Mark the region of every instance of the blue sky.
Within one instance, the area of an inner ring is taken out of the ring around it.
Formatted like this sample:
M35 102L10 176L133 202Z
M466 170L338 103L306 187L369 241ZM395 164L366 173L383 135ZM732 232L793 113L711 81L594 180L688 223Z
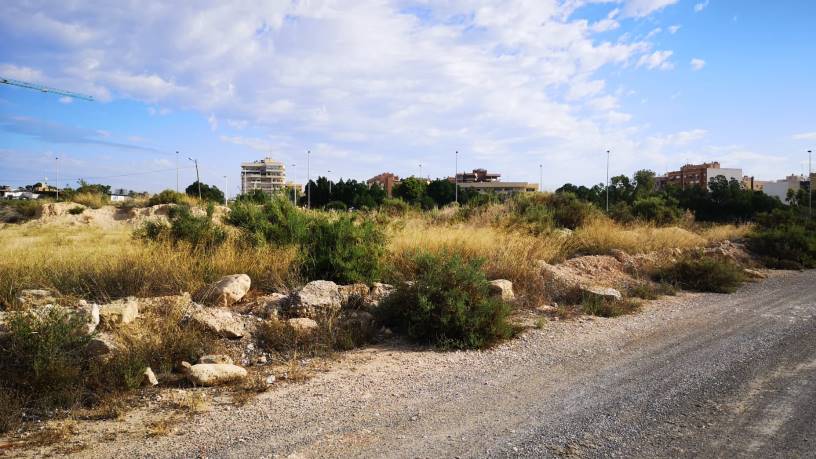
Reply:
M119 187L153 191L175 187L176 151L180 151L182 188L195 179L189 156L199 159L203 181L222 187L227 175L231 194L237 191L240 162L270 156L286 162L295 181L306 181L306 150L311 150L312 175L364 179L386 170L405 176L420 172L435 177L453 174L455 150L460 150L460 170L483 167L502 173L504 180L537 182L542 163L546 190L567 182L593 184L604 180L603 151L611 148L613 175L646 167L661 172L689 161L716 160L764 180L806 170L806 149L816 149L816 60L816 3L807 1L639 0L438 1L364 0L352 2L195 2L195 7L161 2L5 2L0 24L0 75L93 95L97 101L74 100L5 85L0 86L0 184L20 185L59 177L60 186L82 178Z

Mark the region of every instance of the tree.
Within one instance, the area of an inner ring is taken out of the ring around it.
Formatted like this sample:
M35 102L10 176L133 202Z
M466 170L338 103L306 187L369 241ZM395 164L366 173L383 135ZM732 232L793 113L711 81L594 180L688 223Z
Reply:
M404 179L394 187L393 192L394 196L400 198L409 203L414 204L420 203L426 191L426 181L415 177L411 177Z
M446 179L435 179L427 185L426 193L435 202L437 206L441 207L453 202L454 202L456 195L456 184Z
M655 172L650 170L643 169L636 171L633 177L635 184L634 194L636 199L646 197L654 193L656 186Z
M224 193L214 185L210 186L201 182L200 187L201 199L212 202L219 203L224 203ZM199 182L195 181L185 189L185 193L190 196L199 197Z

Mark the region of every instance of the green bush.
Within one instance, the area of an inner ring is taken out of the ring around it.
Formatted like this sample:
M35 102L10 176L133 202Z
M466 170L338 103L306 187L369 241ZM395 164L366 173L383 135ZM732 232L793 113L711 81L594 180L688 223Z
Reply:
M40 200L3 200L0 204L0 222L11 223L21 223L33 219L39 214L44 202Z
M556 226L571 229L575 229L583 224L592 216L594 211L592 205L579 199L573 193L558 193L554 194L538 193L527 193L514 196L511 206L518 222L526 226L535 234L540 234Z
M747 248L758 256L767 267L781 269L793 269L812 268L816 267L816 224L790 211L778 210L770 214L764 214L758 217L756 227L748 236Z
M465 260L457 254L448 253L434 254L420 251L413 257L412 262L416 275L412 282L400 281L394 292L385 299L377 311L381 321L396 331L415 341L452 349L482 348L513 335L513 330L507 319L510 312L509 305L490 295L488 282L482 269L482 260Z
M304 256L302 270L306 279L324 279L341 283L370 282L377 280L381 271L381 264L385 251L385 233L372 221L367 219L357 223L351 216L343 216L334 220L323 217L315 217L309 225L309 236L300 241Z
M136 236L142 239L154 241L168 240L174 243L183 242L189 243L194 248L209 251L214 249L224 243L227 238L226 230L212 221L210 208L207 215L197 216L193 215L191 209L187 206L172 207L169 214L170 225L159 222L148 221L136 232Z
M190 202L190 198L183 193L182 193L167 189L149 198L147 204L149 206L153 206L161 204L186 204Z
M85 209L84 207L76 206L78 207L73 207L68 210L68 213L72 215L78 215L83 213Z
M584 295L581 302L581 310L583 313L595 316L610 318L632 313L640 309L641 305L634 300L628 298L617 300L606 299L596 295Z
M732 293L745 281L745 275L742 268L733 262L711 258L684 258L674 264L658 270L654 275L655 280L679 286L684 289L703 292Z
M390 216L397 217L403 216L408 213L411 208L409 204L404 201L400 199L395 199L390 198L383 200L383 201L380 207L380 210Z
M649 196L635 201L632 207L632 212L635 217L661 225L671 224L676 222L682 217L682 211L678 206L676 200L672 199L667 200L660 196Z

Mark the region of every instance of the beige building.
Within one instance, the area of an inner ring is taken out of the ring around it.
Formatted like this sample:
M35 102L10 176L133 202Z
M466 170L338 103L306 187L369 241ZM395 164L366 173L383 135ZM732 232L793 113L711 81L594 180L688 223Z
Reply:
M268 157L264 159L250 162L245 162L241 164L241 189L242 193L247 193L255 190L259 190L269 194L272 194L285 188L286 182L286 178L285 167L283 163Z
M538 191L538 184L533 184L525 182L512 182L493 181L489 182L470 182L458 183L459 190L464 190L464 189L487 193L506 194L512 194L526 192L533 192Z

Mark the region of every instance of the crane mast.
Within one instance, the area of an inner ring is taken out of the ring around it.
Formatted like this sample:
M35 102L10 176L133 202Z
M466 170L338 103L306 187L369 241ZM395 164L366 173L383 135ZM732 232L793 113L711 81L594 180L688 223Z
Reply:
M2 77L0 77L0 83L5 84L41 91L41 92L52 93L69 97L90 101L94 101L94 97L74 92L63 90L33 83L13 79Z

